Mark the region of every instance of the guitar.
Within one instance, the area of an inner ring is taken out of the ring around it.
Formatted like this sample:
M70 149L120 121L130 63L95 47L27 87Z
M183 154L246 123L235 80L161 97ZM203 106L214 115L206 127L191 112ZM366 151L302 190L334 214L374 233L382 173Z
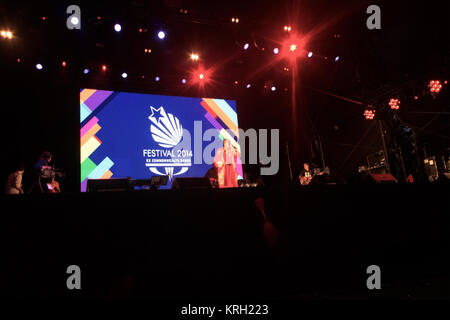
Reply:
M308 175L310 176L299 176L301 186L302 185L309 185L311 183L312 179L312 175Z
M326 167L323 169L316 168L312 171L310 171L309 170L308 175L300 175L299 177L300 183L302 186L310 184L314 176L330 175L330 171L328 167Z
M51 193L59 193L61 192L59 182L53 179L52 179L51 183L49 183L47 184L48 192Z

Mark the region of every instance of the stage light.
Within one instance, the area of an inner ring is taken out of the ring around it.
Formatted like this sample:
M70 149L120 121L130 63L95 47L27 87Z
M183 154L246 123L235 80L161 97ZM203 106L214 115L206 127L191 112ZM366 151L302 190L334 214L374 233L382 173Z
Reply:
M274 48L273 52L275 53L273 54L278 54L279 53L279 49L278 48Z
M340 58L341 57L337 56L335 58L335 62L337 62Z
M90 70L86 68L87 69L84 69L83 73L86 74L88 74Z
M374 109L366 109L364 113L365 118L368 120L373 120L375 115L376 110Z
M78 25L79 21L78 17L72 17L70 21L73 25Z
M164 31L159 31L158 34L158 38L162 40L162 39L166 38L164 37L166 36Z
M181 81L183 84L186 84L186 79L183 78Z
M392 110L399 110L400 102L400 100L399 99L392 98L389 102L389 106L390 106Z
M251 87L251 84L247 84L246 87L247 89Z
M158 81L156 82L160 81L160 77L158 76L156 76L155 79L155 81Z
M62 63L63 68L64 67L66 67L66 62L64 60Z
M430 92L435 94L439 93L442 88L442 85L439 80L431 80L428 87L430 88Z
M43 68L42 64L38 63L37 65L36 63L36 69L40 70L44 69Z
M127 73L122 73L122 78L125 78L123 79L127 78Z
M21 62L21 59L19 58L18 57L17 62Z
M308 54L308 58L311 58L313 54L313 52L309 52Z
M291 31L291 27L289 26L284 26L284 31L289 32Z
M249 44L247 43L246 42L243 48L245 50L247 50L249 48Z
M417 100L418 100L418 96L414 96L414 99Z
M46 18L45 15L44 17L43 15L42 20L44 20L45 22Z
M289 50L293 52L293 50L294 52L297 48L296 44L292 44L289 46Z
M122 28L120 24L115 24L114 29L116 32L120 32Z
M235 18L233 18L231 20L233 24L235 22Z
M106 72L105 71L107 70L107 66L106 65L102 65L102 71Z
M236 18L235 22L238 23L239 23L239 18Z
M275 85L274 87L273 85L271 88L271 91L275 91L276 89Z
M203 80L204 79L204 75L202 72L199 76L199 79Z
M238 85L238 81L237 80L233 83L236 85Z
M199 59L199 55L195 53L192 53L190 56L191 60L196 61L200 60Z
M12 39L13 37L13 33L10 31L2 30L1 32L1 36L4 38Z
M144 31L142 30L144 29L140 28L137 30L141 33Z

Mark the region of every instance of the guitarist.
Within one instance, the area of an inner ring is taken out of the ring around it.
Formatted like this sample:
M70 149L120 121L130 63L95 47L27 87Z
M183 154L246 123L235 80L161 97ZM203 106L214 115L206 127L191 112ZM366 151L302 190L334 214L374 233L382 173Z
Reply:
M303 170L302 170L300 175L299 176L300 183L302 186L310 184L313 177L313 172L310 168L308 163L304 163L303 166Z

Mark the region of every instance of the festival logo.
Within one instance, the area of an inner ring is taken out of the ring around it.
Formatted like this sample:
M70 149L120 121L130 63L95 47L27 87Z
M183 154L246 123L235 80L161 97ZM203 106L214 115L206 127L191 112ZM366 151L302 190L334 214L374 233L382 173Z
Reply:
M145 158L145 164L153 174L168 176L171 181L173 176L185 174L191 165L192 151L190 148L182 148L183 132L183 128L178 118L173 116L171 113L166 113L162 106L157 109L150 105L151 115L147 118L151 121L150 130L153 140L163 149L143 149L143 155Z

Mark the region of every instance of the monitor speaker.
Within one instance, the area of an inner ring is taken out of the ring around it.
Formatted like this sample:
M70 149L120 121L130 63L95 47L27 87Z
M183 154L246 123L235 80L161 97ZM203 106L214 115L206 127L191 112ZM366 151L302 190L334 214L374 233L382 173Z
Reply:
M207 188L211 188L211 184L208 178L203 178L197 177L199 178L177 178L173 181L172 185L172 189L190 189Z

